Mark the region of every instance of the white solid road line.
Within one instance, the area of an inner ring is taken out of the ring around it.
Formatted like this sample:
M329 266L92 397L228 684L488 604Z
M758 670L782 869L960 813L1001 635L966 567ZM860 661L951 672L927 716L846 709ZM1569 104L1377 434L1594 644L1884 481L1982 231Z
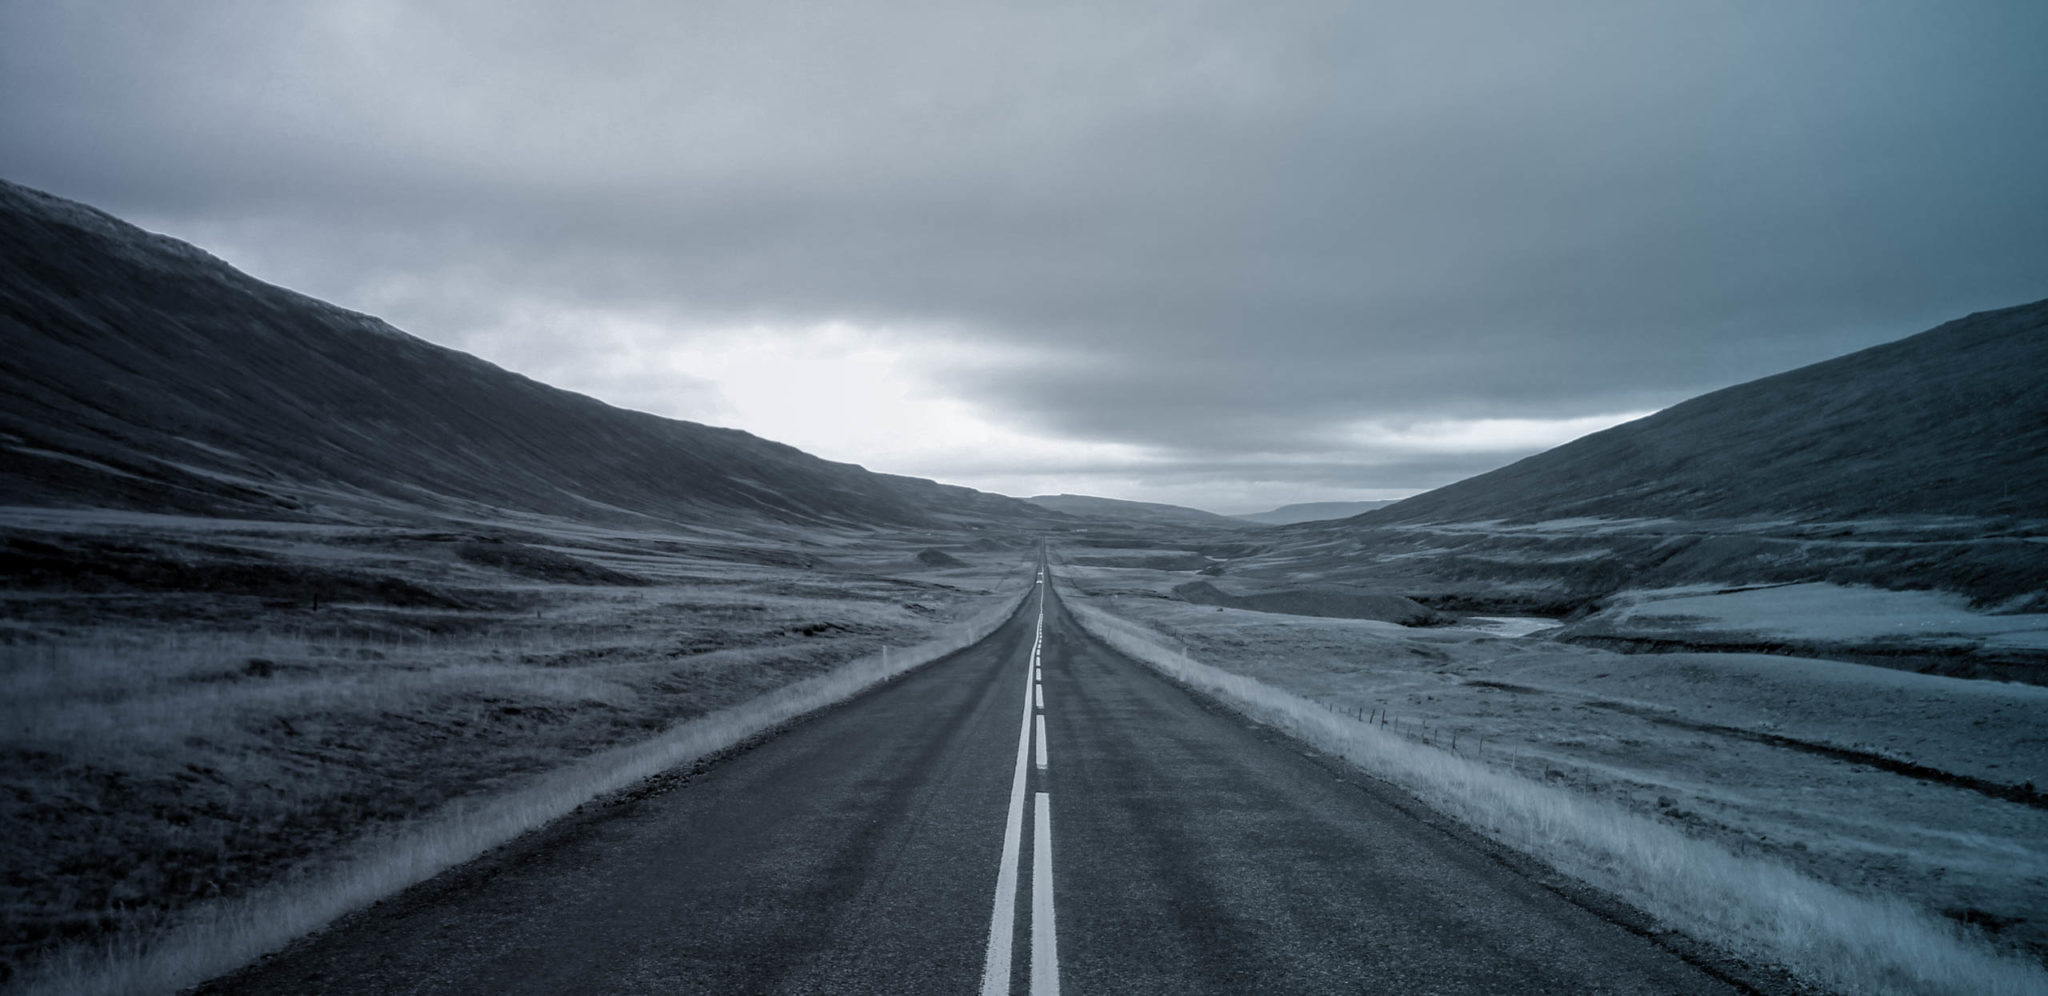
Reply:
M1047 767L1047 748L1045 730L1044 717L1042 713L1037 716L1036 761L1036 767L1042 771Z
M1049 810L1049 795L1040 791L1035 798L1035 826L1033 846L1032 901L1032 951L1030 975L1030 992L1035 996L1056 996L1060 992L1053 892Z
M1019 749L1017 753L1000 866L996 886L981 990L984 996L1002 996L1010 991L1012 953L1024 799L1034 712L1029 683L1023 709Z

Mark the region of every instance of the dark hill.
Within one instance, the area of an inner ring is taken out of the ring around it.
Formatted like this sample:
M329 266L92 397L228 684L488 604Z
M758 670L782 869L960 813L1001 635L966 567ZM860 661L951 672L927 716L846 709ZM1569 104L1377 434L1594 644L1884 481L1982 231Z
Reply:
M750 434L624 410L514 374L469 355L429 344L377 320L254 279L185 243L149 233L82 205L0 181L0 448L0 503L297 517L369 505L467 513L507 510L584 519L922 525L1048 519L1047 513L1014 499L829 462Z
M1563 614L1597 611L1617 592L1691 585L1744 586L1815 582L1900 589L1938 588L1966 595L1982 610L2048 612L2048 368L2048 301L1973 315L1899 341L1709 394L1504 467L1347 520L1289 526L1270 546L1228 564L1230 575L1276 584L1335 583L1407 594L1432 607L1491 612ZM2038 681L2038 655L2016 650L1992 662L2001 667L2017 661ZM1950 664L1914 658L1910 665L1944 669Z
M2048 510L2048 300L2022 306L1978 313L1908 338L1695 398L1648 417L1580 439L1497 470L1431 491L1353 520L1363 524L1503 520L1530 521L1579 517L1783 518L1818 521L1892 515L2043 516Z

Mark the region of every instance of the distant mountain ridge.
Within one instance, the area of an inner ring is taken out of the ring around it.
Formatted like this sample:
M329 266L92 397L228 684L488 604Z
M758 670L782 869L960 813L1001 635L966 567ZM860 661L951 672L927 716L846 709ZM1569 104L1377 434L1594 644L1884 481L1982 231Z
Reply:
M252 278L190 245L145 231L85 206L0 180L0 424L0 503L294 517L361 502L456 512L502 510L584 519L646 518L676 522L751 522L932 526L982 521L1041 523L1048 513L1016 499L830 462L751 434L618 409L416 338L375 319Z
M1158 525L1169 524L1206 526L1237 526L1242 524L1229 517L1187 507L1161 503L1143 502L1083 495L1060 494L1032 496L1024 500L1039 507L1075 516L1128 520Z
M1268 511L1234 515L1230 518L1267 525L1287 525L1307 522L1345 519L1394 504L1395 499L1366 501L1325 501L1288 504Z
M1693 518L1784 517L1806 521L1893 515L2048 516L2048 336L2048 300L1966 316L1914 336L1711 393L1371 513L1362 522L1372 524L1463 521L1675 517Z

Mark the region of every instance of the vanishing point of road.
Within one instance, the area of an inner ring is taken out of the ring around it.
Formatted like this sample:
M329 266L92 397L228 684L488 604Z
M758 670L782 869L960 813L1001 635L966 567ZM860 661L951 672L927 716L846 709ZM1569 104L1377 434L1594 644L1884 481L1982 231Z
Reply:
M1090 637L1070 618L1046 577L1018 614L988 639L697 770L536 833L204 988L217 993L1717 993L1739 991L1665 946L1538 883L1475 843L1416 817L1413 803L1191 694Z

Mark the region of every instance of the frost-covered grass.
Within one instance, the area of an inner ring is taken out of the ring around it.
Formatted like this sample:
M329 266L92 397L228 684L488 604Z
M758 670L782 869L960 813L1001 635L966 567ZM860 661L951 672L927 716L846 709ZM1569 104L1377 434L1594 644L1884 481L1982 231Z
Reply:
M1743 853L1616 802L1522 775L1497 752L1491 761L1449 749L1444 736L1425 744L1382 723L1380 711L1330 704L1189 657L1182 641L1121 618L1080 597L1067 603L1086 628L1118 649L1311 745L1334 754L1415 794L1420 800L1509 846L1631 903L1674 928L1753 959L1776 963L1817 984L1847 991L1885 993L2019 994L2048 992L2048 975L2035 963L1995 950L1956 924L1899 899L1861 893L1820 881L1786 862L1755 853Z
M525 791L552 773L796 683L953 632L984 605L1028 585L1027 555L1020 550L962 549L959 567L931 568L913 559L934 537L811 530L787 536L628 531L538 520L407 527L0 513L0 542L29 565L0 587L0 986L61 949L74 964L92 961L112 937L149 938L197 909L325 875L335 861L442 814Z
M676 722L651 737L598 752L524 780L508 791L458 800L418 820L407 821L359 839L346 850L234 898L202 902L153 922L131 924L108 940L68 948L37 966L21 986L23 992L80 994L170 991L221 974L351 911L420 882L594 800L629 787L653 775L716 752L810 712L826 707L986 637L1016 610L1026 588L1013 588L1009 593L987 596L979 611L940 627L932 638L917 644L868 655L712 712ZM503 675L495 675L489 686L503 689Z
M543 618L503 621L487 629L450 635L380 636L349 632L111 628L76 637L0 646L1 747L61 753L76 760L107 760L160 751L189 737L231 738L237 730L334 713L387 715L446 700L466 700L479 708L570 709L592 706L631 710L666 687L690 686L704 699L726 684L750 686L763 669L779 672L825 666L887 642L913 640L936 621L893 603L852 595L832 600L676 586L587 596L551 607Z

